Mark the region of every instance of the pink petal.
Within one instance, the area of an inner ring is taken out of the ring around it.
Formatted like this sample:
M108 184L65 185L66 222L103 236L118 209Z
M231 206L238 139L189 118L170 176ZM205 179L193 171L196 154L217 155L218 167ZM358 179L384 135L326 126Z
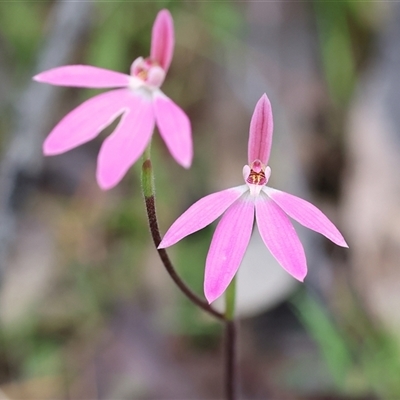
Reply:
M271 104L266 94L264 94L257 103L251 120L250 127L248 147L248 159L249 165L256 160L260 160L264 165L268 164L272 143L273 131L273 118Z
M45 155L54 155L63 153L91 140L96 137L99 133L122 113L131 95L128 89L118 89L98 95L90 99L83 103L68 114L60 121L50 133L43 144L43 151Z
M214 233L206 261L204 288L205 295L209 303L213 302L217 298L224 292L233 278L237 271L243 258L251 236L254 219L254 202L250 197L245 195L245 197L238 200L229 207L223 216Z
M154 23L152 31L151 54L151 59L158 62L163 69L167 72L171 63L173 54L174 46L174 29L172 16L168 10L162 9L158 14Z
M191 128L190 120L184 112L170 99L161 93L154 95L154 105L156 120L160 133L168 148L171 154L177 162L185 168L189 168L191 164L193 155Z
M112 188L120 182L130 167L134 164L144 151L150 140L154 127L155 121L152 107L151 100L134 94L127 105L128 110L124 115L116 129L110 136L106 138L101 147L98 158L97 171L97 180L101 188L105 190Z
M63 86L94 88L103 88L128 87L130 78L129 75L101 68L85 65L71 65L67 66L62 66L45 71L33 77L35 81L56 85Z
M211 194L201 199L195 203L175 221L164 236L158 248L165 248L171 246L179 241L183 238L207 226L215 220L234 202L248 189L244 184L243 186L237 187Z
M305 255L303 247L291 222L287 216L281 208L265 195L261 194L256 201L256 216L258 228L261 236L265 244L272 254L284 269L296 279L303 281L307 271L307 267Z
M264 190L273 201L287 214L292 218L304 226L317 232L323 235L339 246L348 247L347 243L339 231L331 221L316 207L310 203L296 196L271 188L265 187Z

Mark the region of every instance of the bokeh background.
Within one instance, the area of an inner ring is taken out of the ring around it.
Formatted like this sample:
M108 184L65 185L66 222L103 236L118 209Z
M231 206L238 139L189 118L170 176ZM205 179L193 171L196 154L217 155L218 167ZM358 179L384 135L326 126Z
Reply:
M192 203L208 193L242 183L241 169L246 162L249 119L257 101L265 91L272 101L275 123L271 185L312 201L336 223L350 245L349 250L336 247L327 240L296 225L306 249L310 273L301 285L276 266L255 232L239 274L238 313L240 317L239 353L240 399L400 399L400 157L400 2L325 1L288 1L182 1L0 2L0 399L216 399L222 397L221 325L190 304L176 289L158 259L149 235L139 180L140 163L134 166L118 187L103 193L95 182L96 155L109 127L94 141L60 156L43 158L40 147L49 130L68 112L97 91L56 87L32 82L31 77L40 71L64 64L89 64L125 72L136 57L149 55L151 26L158 11L165 6L171 11L175 22L176 52L163 91L186 110L192 120L195 156L190 172L177 166L156 133L153 147L160 226L163 232ZM181 275L201 294L205 258L214 225L180 242L169 251Z

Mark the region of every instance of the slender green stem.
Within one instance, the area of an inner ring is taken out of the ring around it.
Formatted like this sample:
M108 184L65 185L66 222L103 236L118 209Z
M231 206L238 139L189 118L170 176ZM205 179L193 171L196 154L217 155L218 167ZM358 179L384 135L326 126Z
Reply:
M150 156L151 150L151 144L149 144L145 151L143 155L143 161L141 179L142 187L142 191L145 198L155 197L155 191L154 178L152 170L152 165Z
M225 319L226 317L225 326L225 384L226 398L229 400L235 400L236 396L236 326L234 320L236 293L236 276L235 276L225 292Z
M144 160L142 166L142 173L141 175L142 187L150 229L154 244L157 249L160 258L168 273L174 282L190 301L211 315L220 320L225 320L225 315L217 311L207 303L207 301L201 298L191 290L179 276L176 271L165 249L158 249L161 239L156 212L155 197L155 191L154 178L150 156L150 151L148 148L144 154Z
M227 320L233 320L234 318L235 307L236 291L236 275L232 280L225 292L225 316Z

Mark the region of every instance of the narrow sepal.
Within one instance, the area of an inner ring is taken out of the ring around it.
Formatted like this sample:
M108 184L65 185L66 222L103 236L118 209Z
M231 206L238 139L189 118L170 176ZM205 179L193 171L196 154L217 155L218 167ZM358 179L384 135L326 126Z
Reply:
M192 134L190 120L181 108L170 99L161 93L154 96L154 102L153 100L157 125L161 135L173 158L181 165L185 168L189 168L191 166L193 155Z
M307 268L306 259L303 247L291 222L283 210L265 194L261 193L259 197L256 201L256 215L257 225L261 236L265 244L272 254L283 268L296 279L303 281L307 273Z
M271 104L266 94L264 94L257 103L251 120L250 127L248 147L248 162L250 166L254 160L260 160L264 165L268 164L272 143L273 131L273 118Z
M158 14L154 23L152 31L151 52L151 59L157 62L162 67L166 73L171 63L173 55L175 38L174 40L174 29L172 16L168 10L162 9Z
M98 95L86 101L66 115L52 130L46 139L43 145L43 151L45 155L55 155L63 153L91 140L97 136L101 131L110 124L123 112L131 94L127 89L118 89Z
M52 84L52 85L76 87L95 88L106 88L127 87L129 84L129 75L106 69L85 65L68 65L51 69L43 72L33 77L34 80L39 82Z
M233 203L247 190L246 186L242 186L225 190L211 194L201 199L195 203L173 223L164 236L158 248L165 248L171 246L179 241L183 238L205 227L210 224L215 220Z
M266 186L263 190L282 210L292 218L304 226L323 235L339 246L348 247L347 243L335 225L316 207L307 201L298 197Z
M219 222L212 239L206 262L204 285L204 291L209 304L222 295L235 275L243 258L251 236L254 219L254 202L245 195L229 207Z
M105 190L109 189L117 185L121 180L129 169L143 153L149 142L154 129L155 122L154 113L151 102L148 99L132 95L127 107L128 108L114 132L104 140L98 156L97 173L97 180L101 188Z

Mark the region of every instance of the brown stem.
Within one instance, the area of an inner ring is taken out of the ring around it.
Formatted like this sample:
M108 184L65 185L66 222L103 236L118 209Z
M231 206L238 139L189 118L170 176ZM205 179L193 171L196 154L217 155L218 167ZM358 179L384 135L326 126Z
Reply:
M236 400L236 327L235 322L231 320L227 320L225 323L225 394L227 400Z
M192 302L206 312L225 323L226 358L225 369L226 395L227 400L235 400L235 342L236 338L234 322L228 319L233 317L228 312L228 317L212 308L207 302L192 291L183 281L176 272L171 262L165 249L158 249L161 239L156 212L154 179L151 161L149 157L150 149L148 148L145 153L144 161L142 167L142 187L151 234L161 260L168 273L177 286L186 296Z
M188 299L208 313L221 320L225 320L225 316L213 308L204 300L196 294L184 283L175 270L171 262L165 249L157 249L159 255L162 262L171 278ZM145 195L145 201L149 224L150 229L154 244L157 248L161 241L161 237L158 225L154 195L147 197Z

